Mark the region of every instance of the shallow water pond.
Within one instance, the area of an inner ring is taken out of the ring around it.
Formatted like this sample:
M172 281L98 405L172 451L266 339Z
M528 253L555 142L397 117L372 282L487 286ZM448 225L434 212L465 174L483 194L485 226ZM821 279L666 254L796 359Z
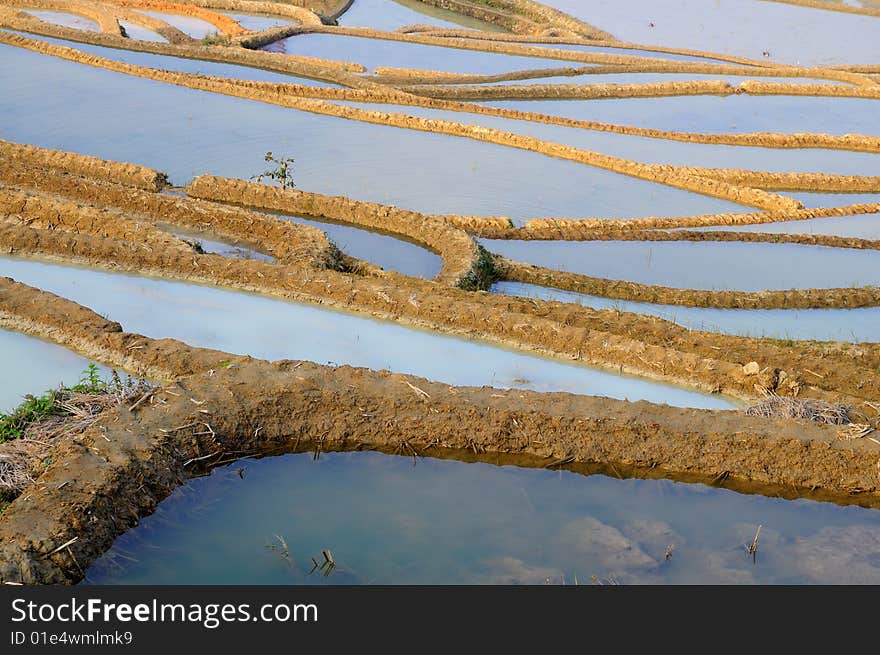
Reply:
M339 103L380 111L385 111L483 126L533 137L644 163L717 168L740 168L781 172L820 172L845 175L880 175L880 154L824 149L780 149L681 142L519 120L514 120L483 115L406 106L359 103ZM851 202L868 202L867 197L856 198ZM829 193L811 200L822 202Z
M351 36L323 34L299 34L279 41L262 49L290 54L361 63L370 71L380 67L406 68L470 74L496 74L520 70L565 67L579 65L575 62L535 57L530 57L398 41Z
M411 276L432 279L440 273L443 263L440 256L423 247L401 238L348 225L324 221L320 221L292 215L276 214L279 218L315 227L321 230L345 253L351 256L376 265Z
M47 390L57 388L62 382L68 386L78 383L83 372L89 365L91 361L57 344L13 331L0 329L0 359L3 363L3 373L0 377L0 412L10 411L18 405L26 394L40 395ZM105 367L100 366L102 376L110 371Z
M493 284L492 292L531 298L577 304L600 310L609 309L659 317L689 329L740 336L779 339L856 342L880 342L880 308L788 310L747 310L676 306L620 300L523 283L504 281Z
M814 234L867 239L880 239L880 214L859 214L850 216L836 217L827 217L804 220L741 226L720 226L696 229L696 231L728 231L770 233L805 234Z
M201 19L190 16L167 13L148 10L134 10L144 14L162 20L171 26L196 39L200 40L208 36L219 33L219 29L210 23Z
M156 32L133 22L119 19L118 23L124 28L126 36L133 40L160 42L167 42L167 39Z
M254 31L261 31L281 26L291 25L296 23L295 19L279 16L272 16L259 14L222 11L217 13L222 13L237 21L241 27Z
M724 96L714 95L588 100L491 100L480 104L511 108L579 119L665 130L702 133L735 133L758 132L852 134L878 135L877 113L880 108L880 101L871 99L800 96L763 96L740 94Z
M880 203L880 193L827 193L805 192L794 192L786 191L782 194L801 201L805 207L835 207L867 203Z
M880 23L880 18L850 14L755 0L598 0L586 3L581 0L545 0L545 4L564 11L598 27L624 41L693 49L806 66L880 62L880 42L876 39Z
M9 46L0 46L0 87L10 91L0 95L0 113L4 118L0 136L9 140L150 166L168 173L173 183L183 185L194 175L206 173L247 179L265 169L264 152L296 158L293 174L298 189L394 205L428 213L452 214L505 215L517 220L539 216L628 216L693 214L743 210L732 203L529 152L465 138L371 124L288 109L269 104L183 88L74 63Z
M880 511L747 495L699 485L657 480L628 479L425 458L420 460L369 453L323 454L316 462L310 453L241 461L190 482L160 504L156 512L116 540L112 548L88 569L85 584L591 584L593 579L628 584L762 583L880 583ZM313 556L320 564L322 550L330 550L337 566L325 577L320 570L311 573ZM745 552L760 524L762 528L756 561Z
M0 274L68 298L122 324L125 330L156 338L176 338L194 346L210 348L272 360L303 359L325 364L358 366L412 374L454 385L487 385L648 400L675 405L716 408L733 408L733 402L726 398L500 348L483 343L410 328L349 313L216 288L92 270L3 256L0 260Z
M640 241L525 241L480 239L481 243L490 251L515 260L564 271L598 277L679 288L751 291L774 289L797 289L855 287L880 284L880 251L833 248L812 245L740 242Z
M94 32L101 32L100 27L98 23L83 16L66 12L43 10L28 9L23 11L45 22L55 25Z
M203 253L218 254L225 257L244 259L256 259L266 261L275 261L274 258L242 243L232 243L220 240L211 235L195 231L183 230L176 226L159 226L163 229L192 245L200 248Z
M338 19L338 25L356 27L369 27L382 30L393 31L407 25L436 25L441 28L458 29L463 27L477 30L503 32L503 28L487 22L448 10L421 3L416 0L356 0Z

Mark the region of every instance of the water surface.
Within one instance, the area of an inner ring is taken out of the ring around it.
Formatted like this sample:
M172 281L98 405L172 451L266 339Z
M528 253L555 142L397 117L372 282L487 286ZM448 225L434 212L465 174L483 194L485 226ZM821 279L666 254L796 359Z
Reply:
M492 286L491 292L531 298L577 304L600 310L607 309L659 317L688 329L748 337L803 340L855 342L880 342L880 308L785 310L748 310L677 306L620 300L518 282L501 281Z
M520 70L554 68L578 65L577 62L523 56L397 41L350 36L323 34L298 34L262 48L289 54L360 63L372 71L380 67L407 68L471 74L496 74Z
M876 119L880 101L871 99L809 96L764 96L740 94L724 96L713 95L587 100L491 100L481 104L511 108L579 119L665 130L702 133L737 133L758 132L852 134L878 135L878 124Z
M132 22L124 20L119 20L118 23L123 27L128 38L135 40L159 42L167 42L167 39L154 31Z
M484 115L406 106L346 102L340 103L380 111L385 111L483 126L533 137L644 163L717 168L739 168L780 172L820 172L832 174L880 176L880 154L827 149L781 149L682 142L540 123L523 120L514 120ZM852 198L850 203L841 200L840 204L875 201L880 195ZM806 202L824 202L830 194L823 194L818 197L802 198Z
M829 235L834 236L867 239L880 239L880 214L861 214L839 217L826 217L796 221L788 221L755 225L739 226L719 226L694 229L698 231L726 231L772 233Z
M323 231L342 251L351 256L376 265L411 276L432 279L440 273L443 263L440 256L423 247L401 238L348 225L290 215L278 214L279 218L315 227Z
M175 185L184 186L193 176L205 173L246 179L266 169L263 155L268 151L296 158L293 176L298 188L439 214L505 215L517 220L540 216L618 216L699 214L743 210L739 205L543 155L465 138L371 124L294 110L264 103L184 88L83 65L9 46L0 46L0 87L9 91L0 95L0 138L139 164L165 171Z
M0 358L3 362L3 373L0 377L0 413L10 411L18 405L26 394L40 395L47 390L56 388L62 383L68 386L78 383L82 374L87 368L91 361L57 344L13 331L0 329ZM102 373L107 373L107 368L101 366Z
M23 11L45 22L55 25L94 32L101 32L100 27L98 23L86 17L71 13L58 11L28 9Z
M210 23L201 19L195 17L161 12L148 10L136 10L140 13L162 20L172 26L195 39L200 40L210 35L215 35L219 33L219 29Z
M593 584L594 580L627 584L828 584L880 582L880 511L808 501L751 496L699 485L657 480L625 479L424 458L417 461L373 453L323 454L316 462L310 454L243 460L188 483L159 505L157 512L117 539L111 549L88 569L85 584ZM329 548L337 565L325 578L321 571L308 573ZM756 561L745 551L762 525Z
M711 408L733 408L730 400L677 387L490 346L480 342L440 335L350 313L209 287L7 257L1 257L0 274L71 299L123 325L123 329L155 338L172 337L192 345L271 360L303 359L323 364L359 366L417 375L448 384L524 388L545 391L561 391Z
M588 3L578 0L545 0L545 4L561 10L603 29L623 41L701 50L805 66L830 65L852 63L874 63L880 60L880 42L876 39L880 24L880 18L753 0L598 0Z
M439 28L458 29L464 27L478 30L500 32L506 31L499 26L468 16L413 0L355 0L348 10L338 18L339 25L357 27L370 27L381 30L394 31L404 26L413 25L435 25Z
M808 245L748 242L634 241L525 241L480 239L481 243L490 251L515 260L564 271L609 279L690 289L756 291L774 289L797 289L855 287L880 284L880 251L847 249Z

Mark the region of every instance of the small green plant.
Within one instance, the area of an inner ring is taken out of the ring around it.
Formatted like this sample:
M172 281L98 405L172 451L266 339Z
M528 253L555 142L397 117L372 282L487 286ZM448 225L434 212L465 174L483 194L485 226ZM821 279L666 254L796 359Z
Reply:
M22 437L25 427L33 422L50 416L55 405L57 390L51 390L40 396L26 395L23 402L9 414L0 413L0 442L8 441Z
M255 180L261 184L265 178L273 179L280 183L282 190L295 187L292 179L291 172L292 165L295 160L292 158L275 158L272 152L270 151L265 154L264 161L274 163L276 167L253 176L249 179Z
M72 391L80 393L99 393L105 391L107 387L107 383L101 379L99 370L96 364L90 363L86 369L82 372L79 383L71 387Z
M22 403L8 414L0 412L0 443L23 437L30 426L46 419L76 415L76 406L71 410L71 402L74 406L79 402L74 395L78 394L96 408L102 397L107 396L107 403L116 399L123 399L134 393L144 391L146 383L129 378L123 381L115 370L109 381L101 378L100 371L96 364L92 363L82 372L79 383L68 388L64 386L50 390L39 396L26 395Z
M471 270L458 281L457 286L462 289L469 291L486 290L498 279L499 275L494 258L483 246L477 245L478 253Z
M227 36L221 36L217 31L204 37L201 42L202 45L217 45L228 46L232 44L231 39Z
M9 507L11 503L7 502L3 502L1 503L0 504L0 514L1 514Z

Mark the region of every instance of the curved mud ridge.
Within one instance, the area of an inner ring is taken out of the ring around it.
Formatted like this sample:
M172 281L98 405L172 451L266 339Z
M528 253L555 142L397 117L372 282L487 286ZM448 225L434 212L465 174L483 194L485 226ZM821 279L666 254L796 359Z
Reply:
M318 218L324 218L343 223L403 236L442 256L443 267L436 281L466 289L486 289L494 279L491 259L465 231L455 226L464 224L468 218L457 216L431 216L412 211L341 197L332 197L293 189L285 190L233 179L204 175L196 178L187 186L187 193L193 197Z
M70 302L7 279L0 280L1 324L72 345L79 343L89 355L173 380L136 407L113 409L81 435L62 439L52 451L52 463L28 490L0 515L0 582L72 584L82 579L83 571L122 534L188 478L226 456L298 451L370 449L428 456L469 457L468 451L488 461L529 466L576 467L596 463L625 470L642 469L645 475L711 481L747 491L805 493L826 499L880 507L880 447L866 441L841 442L834 427L744 416L735 412L691 410L562 394L452 387L409 376L292 361L268 362L192 348L172 340L154 340L121 331L122 327Z

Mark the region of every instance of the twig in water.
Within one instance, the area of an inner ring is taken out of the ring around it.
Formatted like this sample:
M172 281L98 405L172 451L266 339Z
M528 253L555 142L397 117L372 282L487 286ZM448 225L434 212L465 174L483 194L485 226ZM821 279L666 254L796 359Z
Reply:
M756 556L758 548L758 543L760 532L762 528L762 525L759 525L756 532L754 539L751 545L747 547L748 554L752 555L753 559L753 564L756 563Z

